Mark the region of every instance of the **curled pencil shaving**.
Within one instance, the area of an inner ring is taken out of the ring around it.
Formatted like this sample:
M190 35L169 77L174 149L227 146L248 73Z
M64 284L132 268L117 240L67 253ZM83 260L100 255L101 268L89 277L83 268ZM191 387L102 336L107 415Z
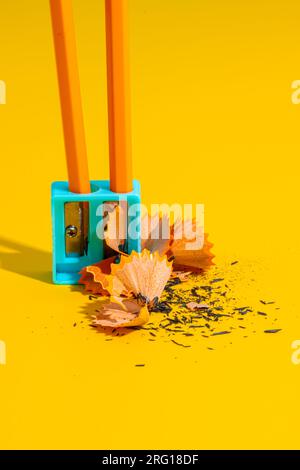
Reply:
M160 256L157 252L153 254L147 250L143 250L142 253L133 252L129 257L121 256L120 264L116 264L112 265L112 278L119 280L119 289L114 287L111 291L111 295L117 296L122 294L123 291L130 293L142 304L147 304L151 308L159 300L170 277L172 272L172 263L168 261L166 256Z
M100 311L96 315L93 320L93 324L97 326L113 328L130 328L145 325L149 320L149 312L147 306L141 306L136 301L121 299L123 300L118 300L114 299L113 301L101 307Z
M172 273L172 263L168 261L166 256L161 256L157 253L152 254L147 250L143 250L142 254L134 252L129 256L121 256L120 263L118 264L111 263L108 270L107 264L101 267L101 263L96 266L91 266L83 270L81 281L89 289L102 295L110 296L110 303L101 307L101 312L94 318L94 324L106 327L112 327L117 328L139 326L149 321L149 311L157 304ZM102 267L108 272L111 270L111 274L106 274L102 272ZM88 276L92 276L94 280L94 285Z
M86 292L89 292L95 295L109 296L108 286L110 286L109 277L111 270L111 265L116 261L116 256L109 258L104 260L94 265L86 267L80 272L81 276L79 283L84 285Z
M213 244L208 241L208 234L205 234L203 228L199 224L196 219L182 221L179 219L171 226L171 234L170 247L167 253L168 259L173 259L174 270L189 271L196 273L204 272L214 265L213 260L214 256L211 252Z

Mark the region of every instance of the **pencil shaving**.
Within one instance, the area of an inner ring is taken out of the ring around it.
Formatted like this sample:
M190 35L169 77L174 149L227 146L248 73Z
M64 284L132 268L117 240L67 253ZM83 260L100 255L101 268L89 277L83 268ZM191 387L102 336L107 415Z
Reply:
M149 313L147 306L143 306L139 305L136 301L126 300L116 301L114 298L114 302L110 302L106 305L102 306L101 310L97 314L93 320L93 324L97 326L113 328L127 328L141 326L149 321Z
M167 283L170 278L172 271L172 263L169 263L166 256L161 256L157 253L152 254L147 250L145 250L140 254L134 252L128 257L122 256L120 264L116 265L112 265L112 276L120 281L119 288L123 291L130 292L143 303L151 305L154 301L159 300ZM123 294L115 290L114 295Z
M202 273L207 271L214 265L213 260L215 256L212 254L211 249L214 245L208 241L208 235L204 234L204 246L198 249L194 250L187 249L183 242L176 241L172 246L168 253L168 257L173 260L174 269L182 271L189 271L195 273Z
M81 276L79 283L84 285L86 292L89 292L95 295L108 296L110 295L108 290L111 284L109 276L111 272L111 264L115 261L116 257L112 257L94 265L86 267L80 272Z
M142 249L146 249L152 253L158 252L161 256L166 254L170 248L171 240L170 233L171 235L171 226L169 217L165 214L163 215L156 215L151 217L150 215L146 215L142 218L141 222L142 244Z

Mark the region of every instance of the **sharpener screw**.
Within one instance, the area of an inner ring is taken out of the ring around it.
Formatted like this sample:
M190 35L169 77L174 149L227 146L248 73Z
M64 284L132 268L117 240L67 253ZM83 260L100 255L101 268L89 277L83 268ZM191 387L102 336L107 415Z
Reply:
M75 238L77 236L78 232L78 230L76 226L71 225L66 228L66 236L69 238Z

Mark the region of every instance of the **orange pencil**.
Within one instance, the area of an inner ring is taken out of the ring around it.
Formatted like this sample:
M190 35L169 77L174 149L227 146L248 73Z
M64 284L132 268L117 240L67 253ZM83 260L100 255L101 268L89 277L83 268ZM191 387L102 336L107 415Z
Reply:
M86 145L84 129L79 77L76 49L75 31L71 0L50 0L53 32L57 66L64 134L65 145L69 182L69 190L72 192L86 194L91 191L89 178Z
M126 193L131 192L133 188L132 175L131 121L130 112L130 88L129 65L128 20L128 0L105 0L106 24L107 73L108 101L109 137L110 155L110 187L113 192L120 193Z

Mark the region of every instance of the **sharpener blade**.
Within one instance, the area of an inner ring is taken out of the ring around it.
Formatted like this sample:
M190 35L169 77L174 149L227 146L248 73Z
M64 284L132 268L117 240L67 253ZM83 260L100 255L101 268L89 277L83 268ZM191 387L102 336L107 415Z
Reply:
M89 214L89 202L69 202L64 205L65 225L65 249L67 257L79 257L87 255L88 249Z

